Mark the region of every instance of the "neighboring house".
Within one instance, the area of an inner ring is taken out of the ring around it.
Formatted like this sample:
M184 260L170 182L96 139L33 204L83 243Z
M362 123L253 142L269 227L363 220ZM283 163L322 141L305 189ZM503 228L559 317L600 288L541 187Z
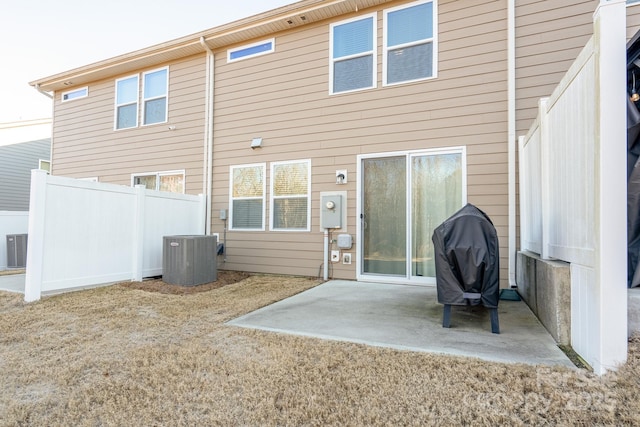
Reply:
M0 123L0 184L0 211L29 211L31 169L42 169L49 170L51 153L51 119L34 120L4 123Z
M143 184L157 189L207 195L208 207L207 231L227 234L225 269L316 276L324 259L321 219L341 209L340 228L333 231L331 249L338 250L337 235L350 234L354 239L352 249L344 248L332 266L333 278L410 283L434 283L431 236L436 225L469 201L491 216L499 236L502 287L514 283L517 245L516 136L525 133L536 116L538 98L549 96L592 33L592 16L598 1L470 0L463 1L305 0L252 17L32 82L33 87L54 94L53 174L128 185ZM630 37L640 24L640 5L627 8ZM333 210L321 203L324 194L340 202Z

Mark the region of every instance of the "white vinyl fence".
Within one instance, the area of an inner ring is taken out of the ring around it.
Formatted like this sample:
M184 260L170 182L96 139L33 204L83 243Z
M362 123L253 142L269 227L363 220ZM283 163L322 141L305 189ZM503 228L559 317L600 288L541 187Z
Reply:
M625 101L626 57L626 13L624 0L602 0L594 16L594 34L551 96L540 101L538 117L526 136L519 139L520 175L521 242L522 250L538 253L544 259L553 258L569 262L571 270L571 345L600 374L626 360L627 351L626 226L626 107Z
M147 190L141 185L135 188L47 175L44 171L32 170L25 301L39 300L42 292L83 287L125 280L140 280L144 277L162 274L162 237L166 235L204 235L205 217L205 196L186 195Z
M8 260L7 253L7 245L6 236L8 235L21 234L27 234L28 228L28 212L16 211L0 211L0 270L4 270L8 268L7 261Z

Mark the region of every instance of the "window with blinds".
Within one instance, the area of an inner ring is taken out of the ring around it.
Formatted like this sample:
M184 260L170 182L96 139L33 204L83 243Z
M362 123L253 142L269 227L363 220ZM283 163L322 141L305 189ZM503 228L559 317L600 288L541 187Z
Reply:
M271 202L270 206L271 218L271 230L284 231L310 231L310 203L311 173L310 160L297 160L284 162L275 162L271 164Z
M247 165L231 166L230 171L230 218L231 230L264 230L265 203L264 203L266 179L265 178L265 163Z
M383 85L389 85L425 79L435 77L436 52L435 47L436 22L433 1L419 1L401 7L384 10L383 71Z
M330 75L330 93L339 93L376 87L376 48L376 14L371 14L363 17L331 24L330 39L330 57L331 61Z

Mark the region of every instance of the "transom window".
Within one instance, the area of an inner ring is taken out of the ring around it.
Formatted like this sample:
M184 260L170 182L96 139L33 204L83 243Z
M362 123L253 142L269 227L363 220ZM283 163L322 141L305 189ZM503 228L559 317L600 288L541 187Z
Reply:
M116 94L115 129L124 129L137 127L139 122L139 115L142 114L142 125L148 125L158 123L163 123L167 121L168 82L168 67L142 73L142 91L140 91L140 75L134 75L116 80ZM142 112L139 107L141 96Z
M412 4L390 9L384 11L384 29L383 84L387 85L424 79L435 76L435 26L434 1L420 1Z
M183 169L182 171L173 171L157 172L137 174L132 174L132 185L144 185L147 189L185 194L185 173Z
M275 39L271 39L263 41L227 50L227 62L231 62L235 61L249 58L274 52L275 50Z
M310 227L310 159L284 162L275 162L271 164L271 230L284 230L309 231Z
M376 87L376 54L375 50L376 42L376 14L371 14L363 17L331 24L330 39L330 93L339 93Z
M266 164L262 163L246 165L231 166L230 171L230 229L235 230L264 230L265 205L264 201L266 184L265 175Z
M61 102L65 102L86 97L88 96L88 87L82 87L84 88L80 88L64 92L61 95Z

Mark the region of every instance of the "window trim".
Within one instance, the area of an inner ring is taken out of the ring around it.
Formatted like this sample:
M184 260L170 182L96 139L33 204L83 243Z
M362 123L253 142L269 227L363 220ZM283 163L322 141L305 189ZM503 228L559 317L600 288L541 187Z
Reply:
M420 0L390 8L383 10L383 18L382 67L382 86L384 87L423 81L437 78L438 70L438 17L437 0ZM389 27L388 24L388 14L394 12L427 3L432 3L433 33L431 39L423 39L399 45L392 46L390 50L387 45ZM410 47L430 42L432 45L432 75L427 77L390 83L387 82L388 70L388 51L404 47Z
M51 170L51 160L43 159L39 159L38 162L38 168L39 170L43 170L48 174L50 174ZM43 166L44 162L48 164L48 169L44 169Z
M142 78L140 83L142 87L140 91L141 105L140 111L141 115L141 126L150 126L160 124L167 123L168 119L169 95L169 67L165 66L160 68L146 71L142 73ZM166 79L164 95L160 96L145 98L145 79L148 74L159 72L160 71L166 71ZM163 121L156 122L152 123L145 123L146 111L146 102L155 100L165 98L165 116Z
M295 232L307 232L311 231L311 159L302 159L298 160L271 162L270 167L270 192L269 196L270 222L270 231ZM290 196L275 196L274 186L275 184L275 167L288 164L297 164L300 163L307 163L307 191L306 195L307 201L306 228L275 228L274 223L274 203L275 199L296 198L302 198L302 195Z
M116 79L115 82L114 93L115 91L114 102L114 130L118 131L136 128L139 127L139 110L140 88L140 74L134 74L130 75ZM136 78L137 93L135 102L136 108L136 121L134 126L119 128L118 125L118 108L123 106L132 105L135 103L133 102L118 104L118 82L134 78Z
M175 191L175 194L186 194L186 174L184 169L180 170L173 170L163 171L149 172L131 173L131 187L135 187L135 177L149 176L156 175L156 189L147 189L154 191L159 191L160 185L160 177L163 176L178 175L182 175L183 183L183 188L181 193Z
M270 38L253 43L241 46L227 50L227 63L235 62L268 54L275 52L275 38ZM235 53L265 44L267 43L271 43L271 49L267 50L256 53L249 54L236 58L230 57Z
M366 90L377 89L377 33L378 21L377 12L371 13L362 15L330 24L329 39L329 95L334 95L351 93ZM367 52L350 55L338 58L334 58L333 52L334 48L334 28L346 24L353 22L359 21L372 18L372 30L373 36L372 50ZM373 67L372 65L372 86L337 92L334 91L334 63L338 60L344 60L362 57L372 54Z
M243 231L254 232L265 231L266 201L266 183L267 179L266 174L266 163L257 163L234 165L229 166L229 231ZM250 168L253 167L261 167L263 175L262 190L262 197L242 197L234 198L233 193L233 173L235 169ZM262 224L261 228L235 228L233 225L233 201L238 199L247 200L253 200L262 199L262 205L261 220Z
M62 103L73 101L88 97L89 92L89 88L88 86L84 86L84 87L74 89L66 91L61 93L61 98L60 98ZM67 99L65 99L65 95L67 95L78 92L81 92L84 91L84 94L79 96L75 96L71 98Z

